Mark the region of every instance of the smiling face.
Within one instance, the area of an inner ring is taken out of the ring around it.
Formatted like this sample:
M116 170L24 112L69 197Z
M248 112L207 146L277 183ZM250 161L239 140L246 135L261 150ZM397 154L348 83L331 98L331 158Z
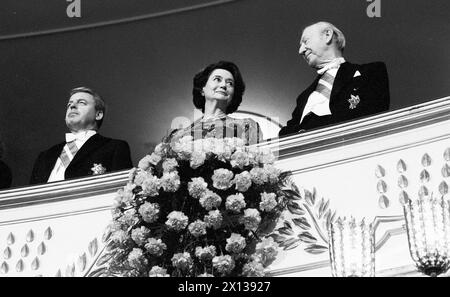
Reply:
M222 69L216 69L212 71L205 85L202 90L205 100L217 100L226 102L227 106L232 99L234 94L234 80L233 76L229 71Z
M78 92L71 96L67 105L66 117L65 118L66 124L70 131L75 132L86 130L97 130L97 125L96 121L103 118L103 111L96 111L95 104L95 99L91 94L83 92Z
M303 32L300 42L299 54L302 55L310 67L319 68L329 60L329 58L327 55L330 43L332 38L332 33L330 37L329 31L324 31L322 27L318 25L313 25L306 28Z

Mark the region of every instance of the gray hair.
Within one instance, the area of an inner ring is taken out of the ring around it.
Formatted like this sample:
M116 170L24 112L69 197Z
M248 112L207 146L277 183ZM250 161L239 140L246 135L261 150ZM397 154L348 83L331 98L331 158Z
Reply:
M338 49L342 52L344 51L346 43L346 40L344 35L343 32L334 25L328 22L322 21L312 24L322 26L322 32L329 29L332 30L333 34L333 39Z

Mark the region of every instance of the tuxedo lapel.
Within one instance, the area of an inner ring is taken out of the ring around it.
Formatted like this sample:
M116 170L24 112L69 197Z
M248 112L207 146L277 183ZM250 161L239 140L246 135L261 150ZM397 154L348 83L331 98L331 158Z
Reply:
M48 176L45 177L45 180L47 180L51 173L55 165L57 160L61 154L62 151L65 145L65 142L62 142L51 149L43 160L45 169L44 172L48 173Z
M78 151L71 162L69 166L70 167L74 166L81 161L93 151L104 144L104 143L108 139L98 134L95 134L87 140L84 144Z
M309 97L311 94L317 87L318 82L321 76L319 74L314 81L299 97L297 101L298 108L303 112L304 109Z
M333 100L334 99L338 96L342 88L348 84L352 79L357 67L357 65L346 62L340 66L335 79L333 83L332 91L330 97L330 104L332 104Z

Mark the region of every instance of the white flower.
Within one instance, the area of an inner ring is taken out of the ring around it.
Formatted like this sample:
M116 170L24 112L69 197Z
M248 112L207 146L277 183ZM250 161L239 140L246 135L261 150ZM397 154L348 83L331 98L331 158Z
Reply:
M244 171L239 174L236 174L234 180L233 178L233 182L235 185L237 190L241 192L245 192L250 188L252 184L252 180L251 175L248 171Z
M225 249L229 252L232 253L240 253L246 246L246 241L244 237L239 234L235 233L232 233L230 237L226 240L227 242Z
M138 211L144 221L148 223L152 223L156 221L159 217L160 208L158 204L156 203L152 203L146 202L140 206Z
M176 159L174 158L168 158L163 161L162 166L164 172L170 172L174 171L178 167L178 163Z
M131 206L133 201L134 201L134 194L127 186L122 189L119 189L116 194L115 201L115 207L127 206Z
M139 222L139 219L136 210L133 208L126 210L123 214L118 220L118 222L122 224L127 228L128 228L135 225L135 224Z
M207 189L207 184L202 177L196 177L198 178L193 178L191 179L192 181L188 183L188 191L191 197L198 199L204 194Z
M221 190L225 190L231 187L231 181L233 178L233 172L223 168L218 169L214 170L214 173L212 177L214 187Z
M195 237L199 237L206 234L206 223L200 220L196 220L196 221L189 224L188 228L190 233Z
M162 255L165 249L166 251L167 247L165 243L163 243L161 239L149 238L146 244L145 243L145 248L151 255L156 256L158 257Z
M150 171L146 171L139 169L138 169L134 177L134 179L133 181L136 186L142 186L145 180L153 176L151 172Z
M259 164L259 157L260 149L257 147L251 146L249 147L245 147L245 149L248 155L250 165L254 166L258 166Z
M258 261L254 260L250 262L249 262L244 265L242 270L242 274L247 277L264 277L265 275L264 268L262 264Z
M237 149L241 149L245 146L245 142L243 139L235 137L224 137L223 140L225 144L226 145L233 148Z
M261 260L261 263L265 266L267 266L271 264L275 259L278 253L279 245L274 241L272 237L266 237L260 242L256 245L255 253L257 257Z
M167 192L176 192L178 189L180 185L180 178L177 171L173 171L172 172L168 172L164 173L160 181L161 181L161 187Z
M203 248L201 247L196 247L195 252L195 256L200 260L204 262L210 261L216 254L216 250L215 246L211 245Z
M128 183L133 183L134 178L137 173L137 169L138 170L135 166L134 168L130 169L128 175Z
M178 253L174 254L171 260L172 262L173 267L174 267L183 271L187 271L188 270L192 267L193 263L193 261L189 253L187 252L183 252L185 253Z
M168 228L176 231L180 231L184 229L185 229L188 224L188 218L183 212L177 211L172 211L167 217L168 219L165 224L169 227Z
M249 208L244 210L244 215L241 222L242 222L247 230L251 230L255 231L258 227L261 221L261 218L258 210L253 208Z
M261 149L258 155L258 161L262 164L266 164L270 165L274 163L276 159L275 155L269 150L271 149Z
M217 271L222 274L224 274L228 273L232 271L235 265L234 261L230 255L224 255L222 256L215 256L212 261L213 265L213 268Z
M271 212L277 205L276 194L274 193L268 193L264 192L259 195L261 196L260 209L262 211Z
M192 136L188 135L173 143L171 143L171 146L174 152L178 155L179 159L184 160L189 160L193 150L193 145Z
M138 168L144 171L147 171L154 163L154 157L149 156L151 155L147 155L141 159L138 164Z
M218 139L216 138L204 138L206 139L201 139L202 143L201 148L204 153L208 155L212 153L214 153L216 144Z
M231 162L232 167L238 167L241 169L245 168L243 167L249 165L249 157L247 153L243 151L237 151L232 154L230 164Z
M201 197L199 201L202 207L203 207L207 210L210 210L214 208L218 208L220 205L222 201L221 197L217 194L209 190L206 190L204 194Z
M212 210L210 211L209 211L208 215L205 215L204 220L207 226L207 227L211 227L214 229L219 229L221 226L223 218L219 210Z
M246 205L245 198L241 193L239 193L237 194L228 196L225 204L226 209L232 211L236 213L240 212L243 207L244 209Z
M157 196L159 193L160 185L160 181L157 177L150 174L148 174L146 178L143 182L142 186L143 194L146 195L153 197L153 196Z
M123 230L118 229L113 231L112 230L111 236L112 237L110 237L112 241L119 245L119 247L125 247L127 243L130 238L127 232Z
M205 152L201 151L194 151L191 156L190 163L191 168L196 169L202 165L203 165L206 159L206 155Z
M229 160L230 160L232 153L232 148L228 146L218 144L217 142L214 148L214 153L220 161L225 162Z
M154 153L162 157L166 156L165 155L165 153L168 148L168 144L164 142L161 143L159 143L156 147L155 146Z
M271 165L264 165L264 169L266 172L268 179L269 182L273 184L278 183L279 179L279 175L281 174L281 170L280 170L275 167Z
M169 277L169 274L167 274L167 270L159 266L153 266L149 272L149 277Z
M263 168L259 168L257 167L252 169L251 168L250 173L252 178L252 182L258 185L262 185L266 183L268 180L267 174L265 170Z
M128 264L132 267L139 270L146 266L148 262L144 255L143 251L139 248L133 248L133 249L129 254L127 258Z
M131 233L131 237L136 244L139 245L143 245L150 233L150 230L144 226L142 226L139 228L133 229Z

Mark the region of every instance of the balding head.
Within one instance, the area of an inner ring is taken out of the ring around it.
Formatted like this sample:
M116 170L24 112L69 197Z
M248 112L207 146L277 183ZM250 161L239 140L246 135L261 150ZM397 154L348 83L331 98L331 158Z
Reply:
M323 33L327 31L331 31L332 33L333 38L333 42L337 49L342 53L343 53L346 44L346 40L344 35L343 32L334 25L328 22L320 21L310 26L317 26L321 31Z
M337 27L330 23L321 21L307 27L303 30L300 45L299 54L303 56L309 65L314 68L320 68L325 64L336 58L341 57L345 46L345 38L342 32Z

